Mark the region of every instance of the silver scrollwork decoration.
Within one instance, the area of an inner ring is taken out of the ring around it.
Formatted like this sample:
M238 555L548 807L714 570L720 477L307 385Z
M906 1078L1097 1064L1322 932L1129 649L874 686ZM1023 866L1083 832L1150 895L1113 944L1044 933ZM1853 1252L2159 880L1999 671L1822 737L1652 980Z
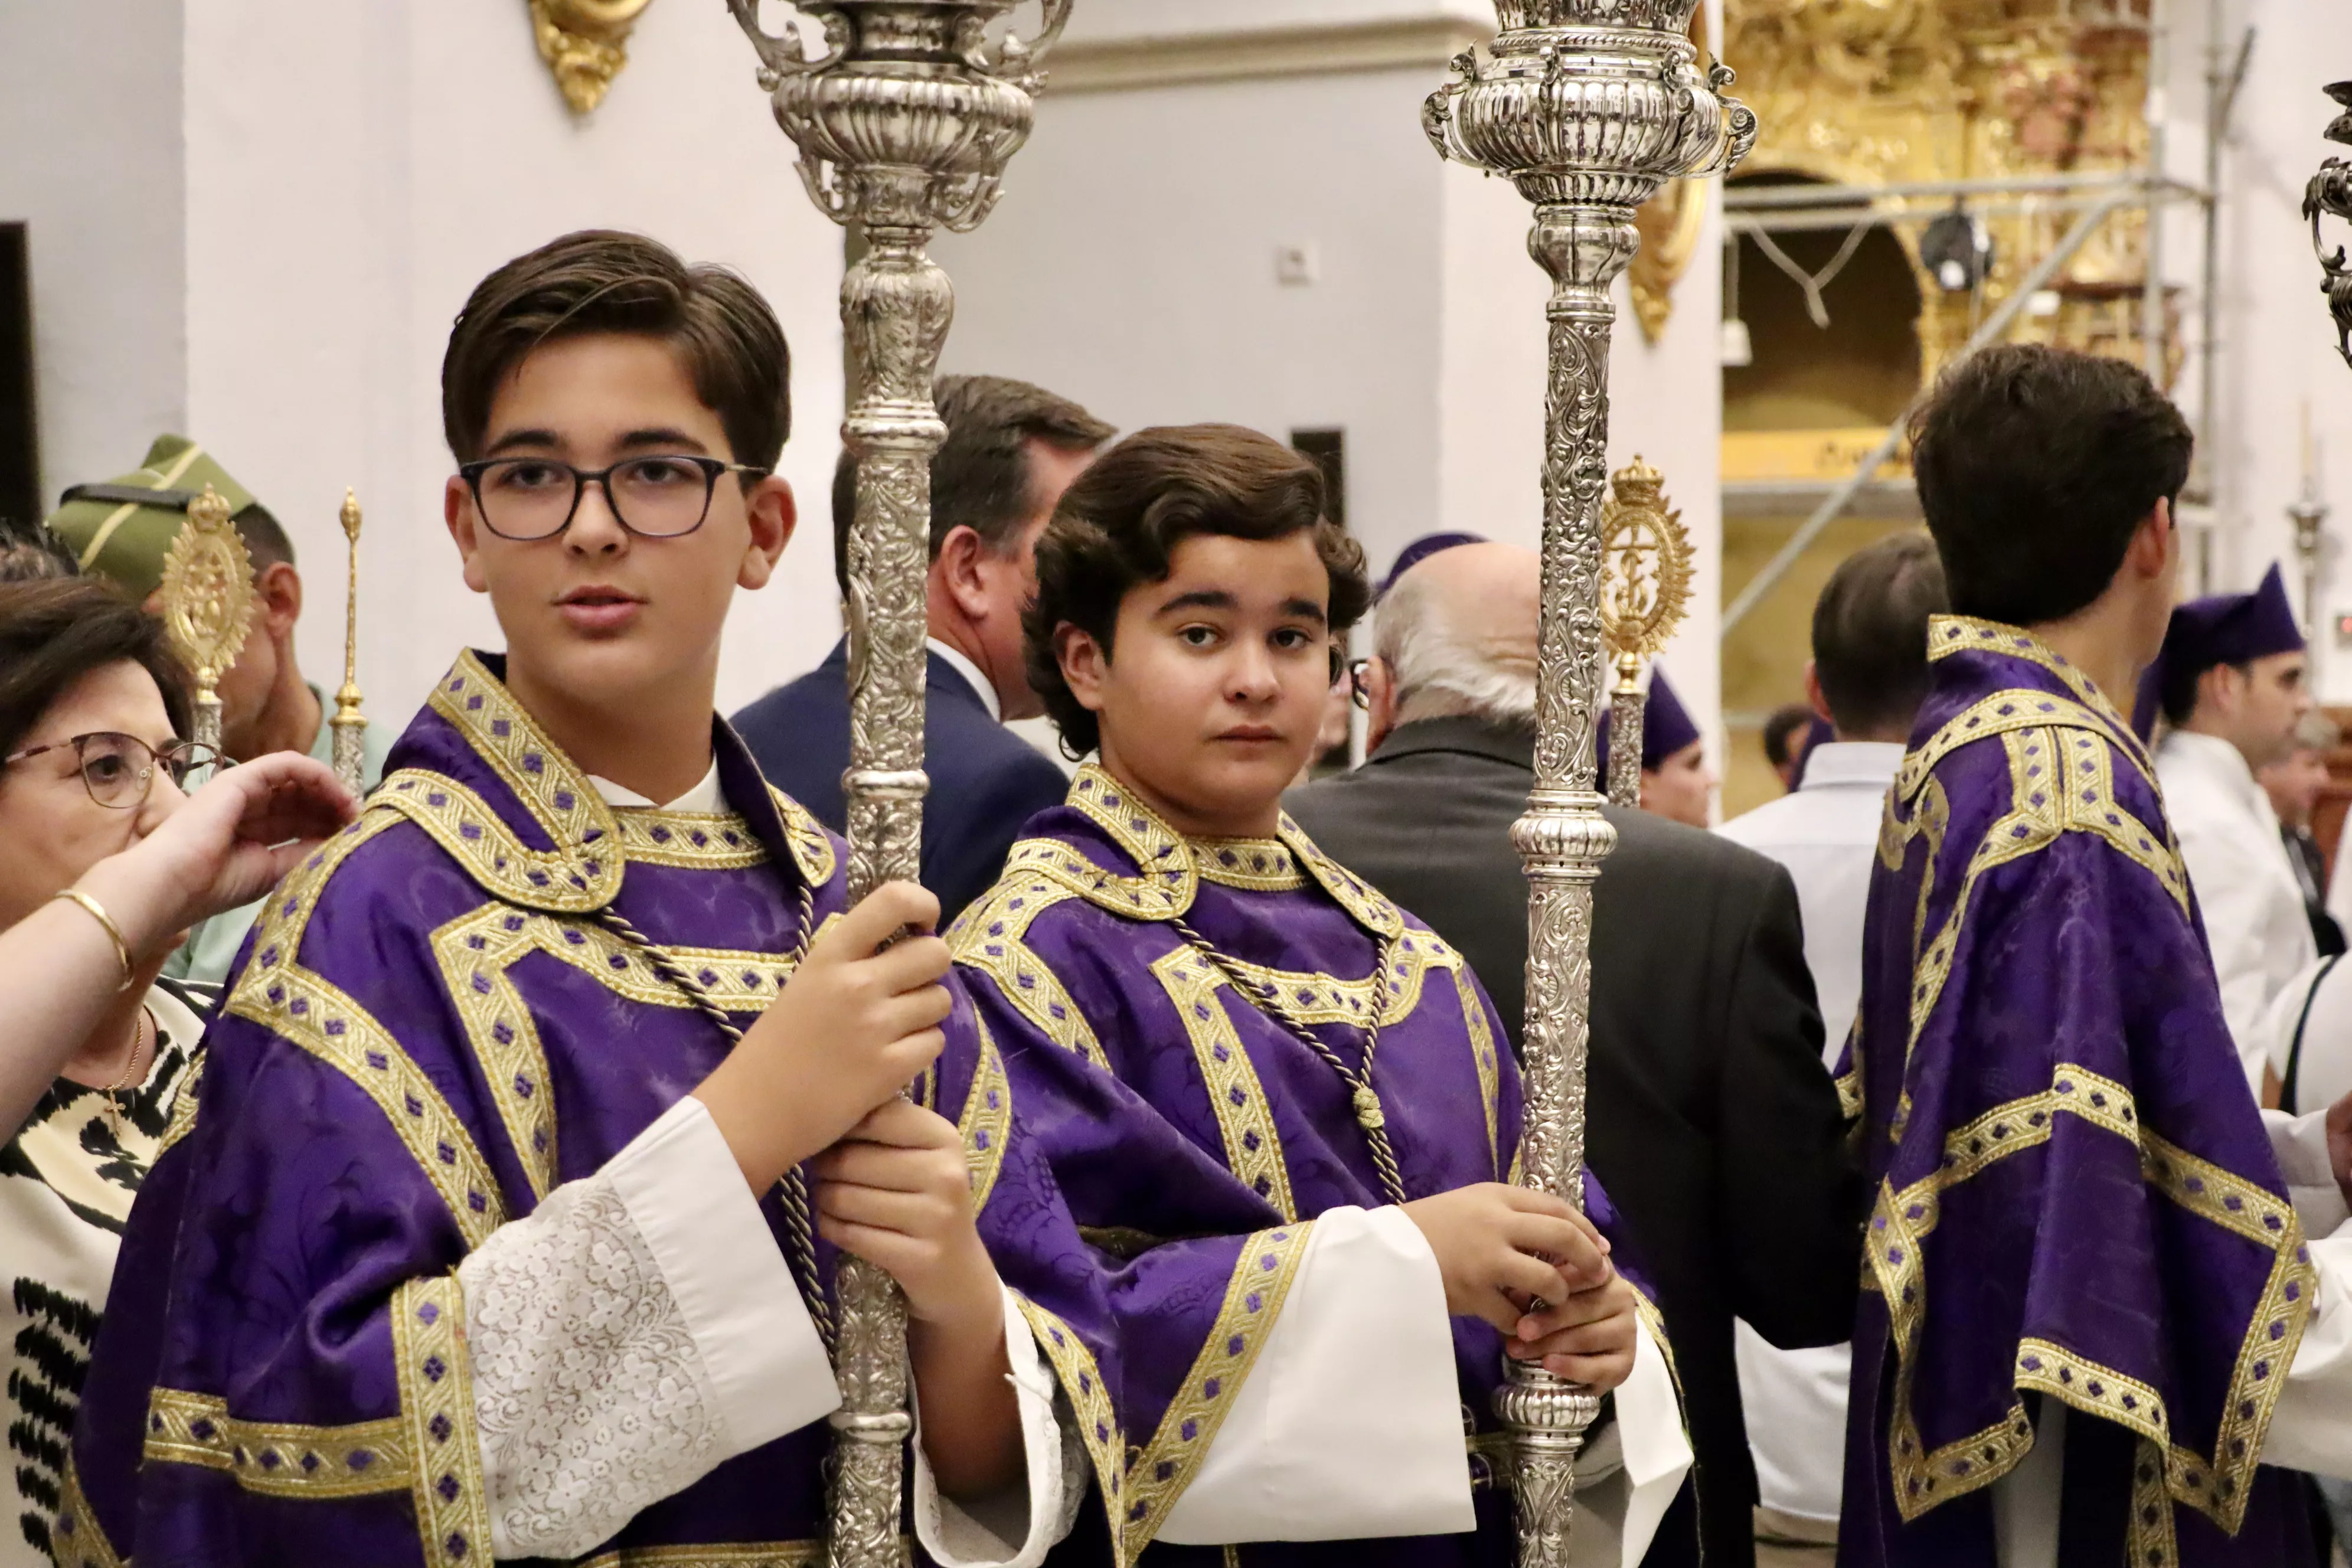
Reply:
M1721 95L1732 74L1719 65L1702 70L1687 29L1698 0L1496 0L1500 29L1486 58L1466 50L1423 110L1423 128L1442 155L1510 180L1536 209L1528 249L1552 279L1546 432L1536 788L1511 834L1530 883L1522 1153L1525 1182L1581 1204L1592 888L1614 838L1595 790L1594 727L1601 678L1601 508L1608 427L1607 372L1613 312L1609 288L1636 251L1635 209L1669 179L1727 173L1753 144L1758 123L1748 109ZM1599 1404L1591 1392L1514 1360L1496 1407L1511 1434L1524 1568L1562 1568L1568 1559L1575 1458Z
M2352 222L2352 164L2339 157L2328 157L2308 183L2302 213L2311 226L2313 245L2323 271L2322 291L2326 295L2339 338L2339 353L2352 364L2352 264L2347 264L2346 248L2339 246L2330 254L2322 238L2320 219L2324 214ZM2352 146L2352 79L2331 84L2326 90L2342 110L2324 132L2326 140Z
M1018 0L798 0L798 16L772 35L760 25L759 0L728 0L729 9L755 46L776 121L798 148L801 178L821 212L863 230L868 248L843 280L842 318L855 374L843 439L857 462L857 500L847 554L851 756L845 780L853 899L890 879L916 880L925 778L922 754L930 460L946 436L930 395L953 313L953 288L926 250L933 231L973 228L996 204L1005 164L1029 135L1043 60L1066 23L1072 0L1044 0L1044 22L1034 38L988 29L1017 9ZM836 1415L831 1559L834 1568L898 1568L904 1442L909 1431L904 1298L881 1270L845 1256L836 1273L836 1373L844 1403ZM803 40L803 22L823 36Z

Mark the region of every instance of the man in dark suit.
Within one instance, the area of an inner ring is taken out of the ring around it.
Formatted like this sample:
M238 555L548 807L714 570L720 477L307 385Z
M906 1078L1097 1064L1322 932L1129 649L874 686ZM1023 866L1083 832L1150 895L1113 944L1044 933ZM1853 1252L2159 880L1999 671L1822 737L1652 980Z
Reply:
M923 815L919 876L941 901L942 925L993 883L1021 827L1034 813L1063 802L1067 779L1055 763L1002 725L1044 711L1024 679L1020 610L1034 590L1034 545L1062 493L1114 431L1074 403L1021 381L974 375L940 378L934 395L949 435L933 460L924 765L931 783ZM849 760L846 640L818 668L760 698L732 720L770 780L837 831L846 822L842 777ZM846 595L848 533L856 501L855 465L845 452L837 466L832 496L836 576Z
M1745 1435L1734 1352L1735 1316L1783 1347L1840 1342L1851 1332L1859 1266L1860 1184L1847 1160L1837 1094L1821 1058L1822 1039L1790 878L1777 863L1706 833L1646 814L1608 809L1618 842L1599 879L1593 924L1587 1142L1589 1162L1622 1213L1656 1283L1687 1402L1704 1556L1710 1568L1752 1564L1755 1479ZM1533 784L1538 557L1516 546L1480 542L1428 558L1400 578L1377 609L1377 654L1367 671L1374 749L1361 770L1292 792L1288 810L1325 850L1414 912L1466 955L1515 1033L1523 1013L1527 884L1507 835Z

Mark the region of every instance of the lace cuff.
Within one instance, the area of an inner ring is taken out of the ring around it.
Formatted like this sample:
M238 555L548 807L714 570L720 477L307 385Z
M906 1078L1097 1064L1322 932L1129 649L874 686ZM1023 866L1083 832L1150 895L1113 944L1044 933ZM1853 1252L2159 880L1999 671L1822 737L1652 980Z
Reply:
M690 1096L656 1121L594 1175L557 1187L530 1217L503 1226L459 1266L496 1557L575 1557L614 1533L646 1506L681 1490L723 1461L830 1413L840 1398L823 1349L765 1220L707 1111Z
M1068 1406L1043 1360L1011 1290L1003 1291L1006 1353L1021 1411L1025 1468L1023 1483L1000 1494L961 1504L940 1495L920 1444L919 1406L914 1454L914 1517L919 1542L940 1568L1035 1568L1072 1528L1088 1485L1088 1461Z

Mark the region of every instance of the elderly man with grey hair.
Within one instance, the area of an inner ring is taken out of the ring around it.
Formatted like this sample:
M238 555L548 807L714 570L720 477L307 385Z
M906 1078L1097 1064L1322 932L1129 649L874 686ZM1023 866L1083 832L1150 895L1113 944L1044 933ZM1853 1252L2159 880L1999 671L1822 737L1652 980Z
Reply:
M1598 882L1593 940L1588 1151L1654 1279L1687 1399L1704 1555L1710 1567L1752 1564L1756 1482L1746 1440L1733 1347L1735 1316L1782 1347L1840 1343L1852 1331L1863 1194L1847 1159L1790 877L1777 863L1720 838L1644 813L1607 810L1619 841ZM1419 914L1467 957L1515 1031L1524 1007L1527 887L1507 835L1532 788L1539 563L1531 550L1480 542L1426 557L1396 579L1376 610L1375 653L1366 670L1372 749L1362 769L1294 791L1285 804L1326 852Z

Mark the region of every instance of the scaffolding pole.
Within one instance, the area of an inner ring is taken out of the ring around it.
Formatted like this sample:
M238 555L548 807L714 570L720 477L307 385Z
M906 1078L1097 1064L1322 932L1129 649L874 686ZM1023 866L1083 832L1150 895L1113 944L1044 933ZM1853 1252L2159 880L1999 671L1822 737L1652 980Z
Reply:
M1840 483L1746 586L1724 613L1719 637L1726 637L1745 618L1899 447L1912 414L1926 402L1933 388L1924 386L1853 474ZM2083 215L2055 247L1974 331L1955 358L1963 358L2000 339L2036 292L2078 251L2109 216L2134 204L2132 196L2112 195Z

